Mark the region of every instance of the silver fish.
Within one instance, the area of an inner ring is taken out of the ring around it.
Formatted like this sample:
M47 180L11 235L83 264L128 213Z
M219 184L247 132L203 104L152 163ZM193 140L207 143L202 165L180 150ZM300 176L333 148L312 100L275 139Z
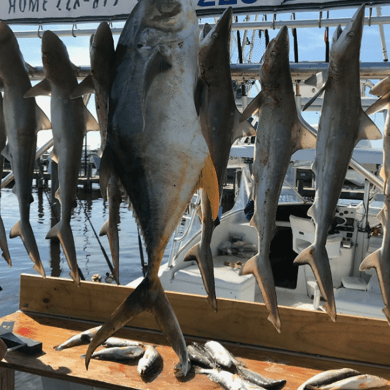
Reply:
M320 386L307 385L306 388L310 390L319 390L317 389L326 390L337 390L341 389L350 390L371 389L375 389L387 386L390 384L386 379L377 376L369 375L358 375L335 382L329 384L325 386Z
M148 345L145 350L143 357L139 360L138 364L137 369L140 375L147 375L153 371L154 371L161 361L162 357L159 353L153 346L149 345Z
M198 27L196 15L190 0L142 0L135 6L126 23L118 42L111 89L107 144L102 158L100 180L104 192L111 170L116 172L129 197L145 241L148 257L148 267L146 277L131 295L119 306L93 340L88 349L86 359L87 368L92 353L98 345L144 310L151 311L160 327L180 359L177 375L186 375L190 367L185 341L178 322L157 275L165 248L175 228L179 222L194 192L199 188L206 188L211 199L213 218L217 216L219 203L218 182L208 148L201 131L197 108L199 104L195 98L199 76L198 55Z
M275 380L268 378L264 377L258 373L252 371L242 367L237 367L237 371L240 376L244 379L259 386L260 386L265 389L274 390L281 390L286 384L286 380Z
M106 22L101 22L96 32L91 38L90 52L91 68L91 74L82 81L71 95L71 98L76 98L85 94L91 93L95 93L95 105L99 124L101 140L101 154L103 153L106 143L108 119L109 94L111 69L113 65L115 52L113 39L110 27ZM121 194L117 176L113 172L107 187L107 192L102 194L105 200L108 198L109 208L109 217L102 227L99 234L100 236L107 235L109 242L114 266L113 275L119 285L119 242L118 225L120 221L119 211L121 200Z
M99 327L92 328L73 336L63 343L59 345L54 347L55 350L60 351L64 349L80 345L89 344L98 331L101 327L102 326L97 326Z
M95 352L91 356L91 358L103 360L118 361L128 360L132 360L138 358L144 354L143 348L136 346L129 346L125 347L116 347L108 348ZM81 356L85 359L85 354Z
M258 233L258 249L259 253L244 264L242 274L254 274L261 291L269 314L268 318L279 333L281 326L271 265L269 258L270 247L276 228L275 222L279 196L292 154L298 149L315 148L315 138L308 129L306 124L298 117L289 65L289 40L287 27L283 27L276 36L269 44L263 57L260 75L261 91L245 110L242 116L243 121L258 111L259 125L257 133L255 159L253 166L254 187L253 194L255 209L250 224L255 227Z
M6 234L2 218L0 217L0 247L2 251L2 255L11 268L12 264L11 258L10 256L6 236ZM0 150L3 150L5 146L7 137L3 111L3 97L0 91ZM2 155L0 155L0 178L2 178L3 174L4 159Z
M384 130L383 153L383 166L381 172L384 182L384 204L382 210L377 216L381 223L383 228L382 247L370 255L360 264L360 272L371 268L375 268L377 273L381 289L383 301L385 305L383 311L390 325L390 265L389 261L390 251L390 220L389 216L390 198L390 185L389 181L390 175L390 116L387 114ZM390 109L390 77L383 80L371 89L370 93L376 94L380 93L382 96L372 106L367 109L366 114L370 115L384 108Z
M104 343L101 344L104 345L106 347L117 347L136 346L143 346L144 344L139 342L130 340L113 337L109 337Z
M56 195L61 204L61 219L48 233L46 238L58 238L61 244L71 271L70 274L74 281L79 284L80 278L78 269L74 239L70 224L72 212L76 204L76 193L84 136L87 130L99 130L98 124L86 107L81 98L71 99L70 96L77 86L77 80L65 46L55 33L51 31L45 31L42 37L42 56L45 78L24 95L27 97L51 94L51 112L52 128L54 141L53 160L58 163L59 188Z
M321 387L341 380L355 376L360 375L360 372L352 369L346 368L342 368L344 369L329 370L318 374L309 379L300 386L297 390L305 390L307 386Z
M243 364L235 359L233 355L224 347L219 343L215 341L209 341L204 344L204 348L213 358L219 365L230 368L232 365L237 366L242 366Z
M232 17L232 10L230 6L224 13L217 23L202 40L199 51L199 62L201 73L201 77L204 82L201 94L200 116L202 131L208 145L215 168L219 185L220 197L223 189L223 183L232 143L239 137L255 135L256 131L248 121L239 122L241 114L236 107L230 71L230 41ZM214 228L214 224L209 200L206 192L202 190L201 198L202 220L202 231L201 242L190 249L186 255L185 261L195 260L198 264L208 298L208 300L216 312L217 304L215 290L213 263L210 245Z
M335 32L330 54L330 61L327 81L322 89L325 93L318 133L316 152L316 158L312 168L316 178L316 189L315 202L307 214L313 218L315 225L315 241L295 259L294 264L310 264L316 279L321 293L326 302L323 308L334 322L336 318L336 310L334 298L333 285L329 260L325 246L329 229L355 145L362 139L381 139L381 134L377 127L363 111L361 106L359 61L361 40L363 28L364 4L357 11L343 31L339 25Z
M34 99L27 100L22 97L31 87L30 81L25 62L19 48L15 35L5 22L0 22L0 76L4 85L4 98L3 107L5 124L8 138L8 143L2 153L10 162L15 176L15 185L13 191L17 196L19 204L20 220L11 228L10 238L20 236L29 255L34 264L34 268L44 277L45 273L41 261L34 235L29 221L30 209L30 204L33 200L32 195L32 185L37 137L37 131L41 129L51 129L51 124L47 117L37 105Z
M191 344L193 345L188 345L187 347L188 355L191 361L191 362L204 365L209 368L216 368L217 364L216 364L215 360L207 350L198 344L196 343Z

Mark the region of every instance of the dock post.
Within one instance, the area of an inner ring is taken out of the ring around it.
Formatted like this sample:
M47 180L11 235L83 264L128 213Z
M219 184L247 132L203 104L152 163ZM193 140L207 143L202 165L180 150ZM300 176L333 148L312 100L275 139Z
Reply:
M0 389L3 390L14 390L15 386L15 371L11 369L0 367Z

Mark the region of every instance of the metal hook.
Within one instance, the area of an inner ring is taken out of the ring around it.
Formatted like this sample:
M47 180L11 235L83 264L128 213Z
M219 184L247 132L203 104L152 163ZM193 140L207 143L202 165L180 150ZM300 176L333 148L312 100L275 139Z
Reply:
M290 20L295 20L295 13L292 13L290 17Z
M370 28L371 24L372 9L372 8L371 6L369 9L368 25Z
M42 39L42 36L40 35L40 31L43 31L43 27L42 24L39 24L37 33L38 37Z
M274 31L275 29L276 16L275 12L273 15L272 28Z
M73 37L76 37L75 33L74 35L74 30L78 28L77 27L76 23L73 23L72 29L72 33L71 31Z
M111 19L109 21L109 26L112 30L113 26L113 23Z
M319 14L319 28L321 28L322 18L322 11L320 11Z

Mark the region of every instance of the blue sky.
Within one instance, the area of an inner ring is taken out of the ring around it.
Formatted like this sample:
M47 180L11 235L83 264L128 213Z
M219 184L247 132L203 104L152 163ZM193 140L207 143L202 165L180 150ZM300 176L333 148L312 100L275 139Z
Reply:
M299 54L299 61L325 61L324 28L303 28L298 30ZM379 35L379 29L378 25L364 26L360 60L364 62L383 62L382 52ZM76 65L89 65L89 37L61 37L67 48L71 59ZM41 56L41 41L38 37L19 39L19 44L25 60L33 66L42 65ZM330 18L347 18L352 16L356 9L330 10ZM100 143L100 134L89 132L88 137L88 144L95 149ZM320 117L320 112L309 112L304 114L306 120L312 124L317 124ZM50 97L43 97L36 100L49 116ZM38 30L38 25L10 25L14 31L31 30ZM311 19L318 20L318 12L316 13L296 13L296 19ZM71 29L72 25L43 25L44 30ZM381 113L371 116L383 132L383 115ZM40 131L38 143L43 144L51 135L49 131ZM385 37L390 50L390 26L384 25ZM97 28L98 24L78 24L76 28ZM277 20L290 20L291 14L278 14ZM294 60L291 31L290 32L290 61ZM382 8L382 15L390 15L390 6ZM269 33L270 39L277 35L278 30L270 30ZM95 116L93 98L88 107ZM382 148L382 141L375 141L372 146ZM330 28L329 39L331 40L335 28ZM213 23L213 20L202 18L201 23L208 22ZM116 22L113 27L121 27L124 23ZM115 34L114 38L116 44L119 36ZM372 15L376 17L376 11L374 7ZM239 16L240 22L245 16ZM256 93L254 87L251 95ZM273 17L269 14L268 21ZM322 18L326 18L325 11ZM368 8L365 15L368 16Z

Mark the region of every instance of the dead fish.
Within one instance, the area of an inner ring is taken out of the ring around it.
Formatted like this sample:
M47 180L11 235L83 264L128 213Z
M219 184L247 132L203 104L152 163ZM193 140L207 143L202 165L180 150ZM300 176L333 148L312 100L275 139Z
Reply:
M139 360L138 364L137 369L140 375L147 375L155 370L158 366L162 359L162 357L159 353L153 346L149 345L148 345L145 350L143 357Z
M53 160L58 163L58 170L59 188L55 196L61 203L61 220L48 232L46 239L58 238L61 244L69 266L72 279L79 284L80 278L78 269L74 239L70 224L72 211L76 204L76 192L84 137L87 130L100 130L97 122L85 106L81 98L71 99L70 95L78 85L74 70L74 66L70 61L66 47L56 34L51 31L44 31L42 38L42 56L45 78L25 94L25 97L44 95L51 95L51 115L54 144L52 155Z
M242 275L253 274L256 279L262 293L265 304L269 313L268 319L280 333L281 326L273 275L269 257L271 242L276 230L275 220L279 197L292 154L299 149L314 148L316 140L308 128L307 124L298 116L289 64L289 45L288 30L285 25L269 44L263 57L260 73L260 81L262 90L245 110L242 116L243 121L257 112L259 117L259 125L257 133L255 157L253 168L254 185L253 192L255 208L250 224L255 227L258 233L258 254L245 263L242 271Z
M117 347L136 346L144 346L144 344L139 342L130 340L113 337L109 337L104 343L102 343L103 346L108 347Z
M237 367L237 371L240 376L244 379L259 386L260 386L265 389L274 390L281 390L286 384L286 380L275 380L268 378L264 377L258 373L252 371L242 367Z
M13 191L17 196L19 204L20 219L12 228L10 232L10 238L20 236L27 251L34 264L34 268L45 278L45 275L35 238L29 221L30 211L30 205L33 200L32 193L32 184L34 168L37 137L37 131L41 129L51 129L51 124L47 117L37 105L34 99L27 100L22 97L31 87L28 72L15 35L5 22L0 22L0 77L4 86L4 95L3 108L5 125L8 138L8 143L1 154L9 160L15 177L15 184Z
M318 386L310 385L306 385L306 388L310 390L337 390L342 389L349 390L374 389L384 387L389 385L389 382L385 379L377 376L369 375L358 375L331 383L327 385Z
M11 268L12 263L9 252L6 236L6 234L2 218L0 216L0 247L2 251L2 255ZM3 111L3 97L0 91L0 151L4 149L6 142L7 135L6 134L6 130ZM0 178L4 177L3 176L4 157L0 154Z
M202 134L197 109L199 105L196 93L199 77L198 52L198 26L196 14L189 0L144 0L137 3L124 26L116 51L116 57L110 94L107 144L102 158L100 180L104 192L112 169L116 172L130 199L135 216L144 238L148 256L148 266L146 276L138 287L115 311L90 344L86 357L87 368L92 353L102 342L140 313L146 310L152 312L157 322L180 359L178 374L186 375L190 367L185 341L176 317L161 285L158 273L165 248L195 191L200 188L206 188L212 205L213 218L217 217L219 205L218 183L214 167L207 144Z
M136 346L128 346L126 347L116 347L108 348L95 352L91 356L91 358L103 360L116 361L130 360L138 358L144 354L143 348ZM85 358L84 354L80 357Z
M97 326L99 327L92 328L73 336L63 343L57 346L52 347L58 351L75 346L87 344L89 344L98 331L101 327L102 326Z
M99 124L101 140L101 146L100 155L102 155L106 144L108 117L109 95L111 69L113 65L115 52L113 39L111 30L107 22L101 22L96 32L91 38L90 52L91 68L91 74L82 81L71 95L71 98L76 98L88 93L95 93L95 105ZM118 285L119 283L119 242L118 225L120 221L119 211L121 200L121 194L117 176L113 173L107 186L107 192L102 194L105 200L108 198L109 208L109 217L102 227L99 234L100 236L107 235L109 241L114 268L113 274Z
M204 349L208 352L219 365L230 368L232 365L237 366L243 366L243 363L240 362L236 360L232 354L224 347L219 343L215 341L209 341L204 344Z
M346 368L341 369L333 370L328 370L324 372L318 374L309 379L300 386L297 390L305 390L306 386L309 385L316 387L320 387L348 378L360 375L360 372L352 369Z
M384 201L383 208L377 216L382 225L383 231L383 236L381 248L376 251L363 260L358 270L363 271L371 268L375 268L377 273L381 289L382 296L385 307L383 311L390 325L390 264L389 260L390 252L390 220L389 216L390 198L390 184L389 180L390 176L390 118L387 114L384 130L383 151L383 164L381 174L384 181ZM371 89L370 93L382 93L382 95L372 106L367 109L366 114L370 115L384 108L390 109L390 77L380 82Z
M191 361L192 362L196 364L200 364L205 366L209 368L216 368L217 365L214 359L208 351L197 343L191 343L193 344L187 346L188 355Z
M231 77L230 64L230 43L232 16L232 8L228 7L215 26L206 34L201 42L199 52L199 63L203 82L201 91L197 91L201 97L200 117L202 132L206 140L216 172L218 180L220 197L222 195L223 183L232 143L240 137L253 135L257 133L248 121L239 122L241 115L236 106ZM201 242L192 247L186 254L185 261L195 260L198 264L209 302L216 312L217 306L212 255L210 247L214 226L209 200L206 191L202 190L201 197L202 221L202 229Z

